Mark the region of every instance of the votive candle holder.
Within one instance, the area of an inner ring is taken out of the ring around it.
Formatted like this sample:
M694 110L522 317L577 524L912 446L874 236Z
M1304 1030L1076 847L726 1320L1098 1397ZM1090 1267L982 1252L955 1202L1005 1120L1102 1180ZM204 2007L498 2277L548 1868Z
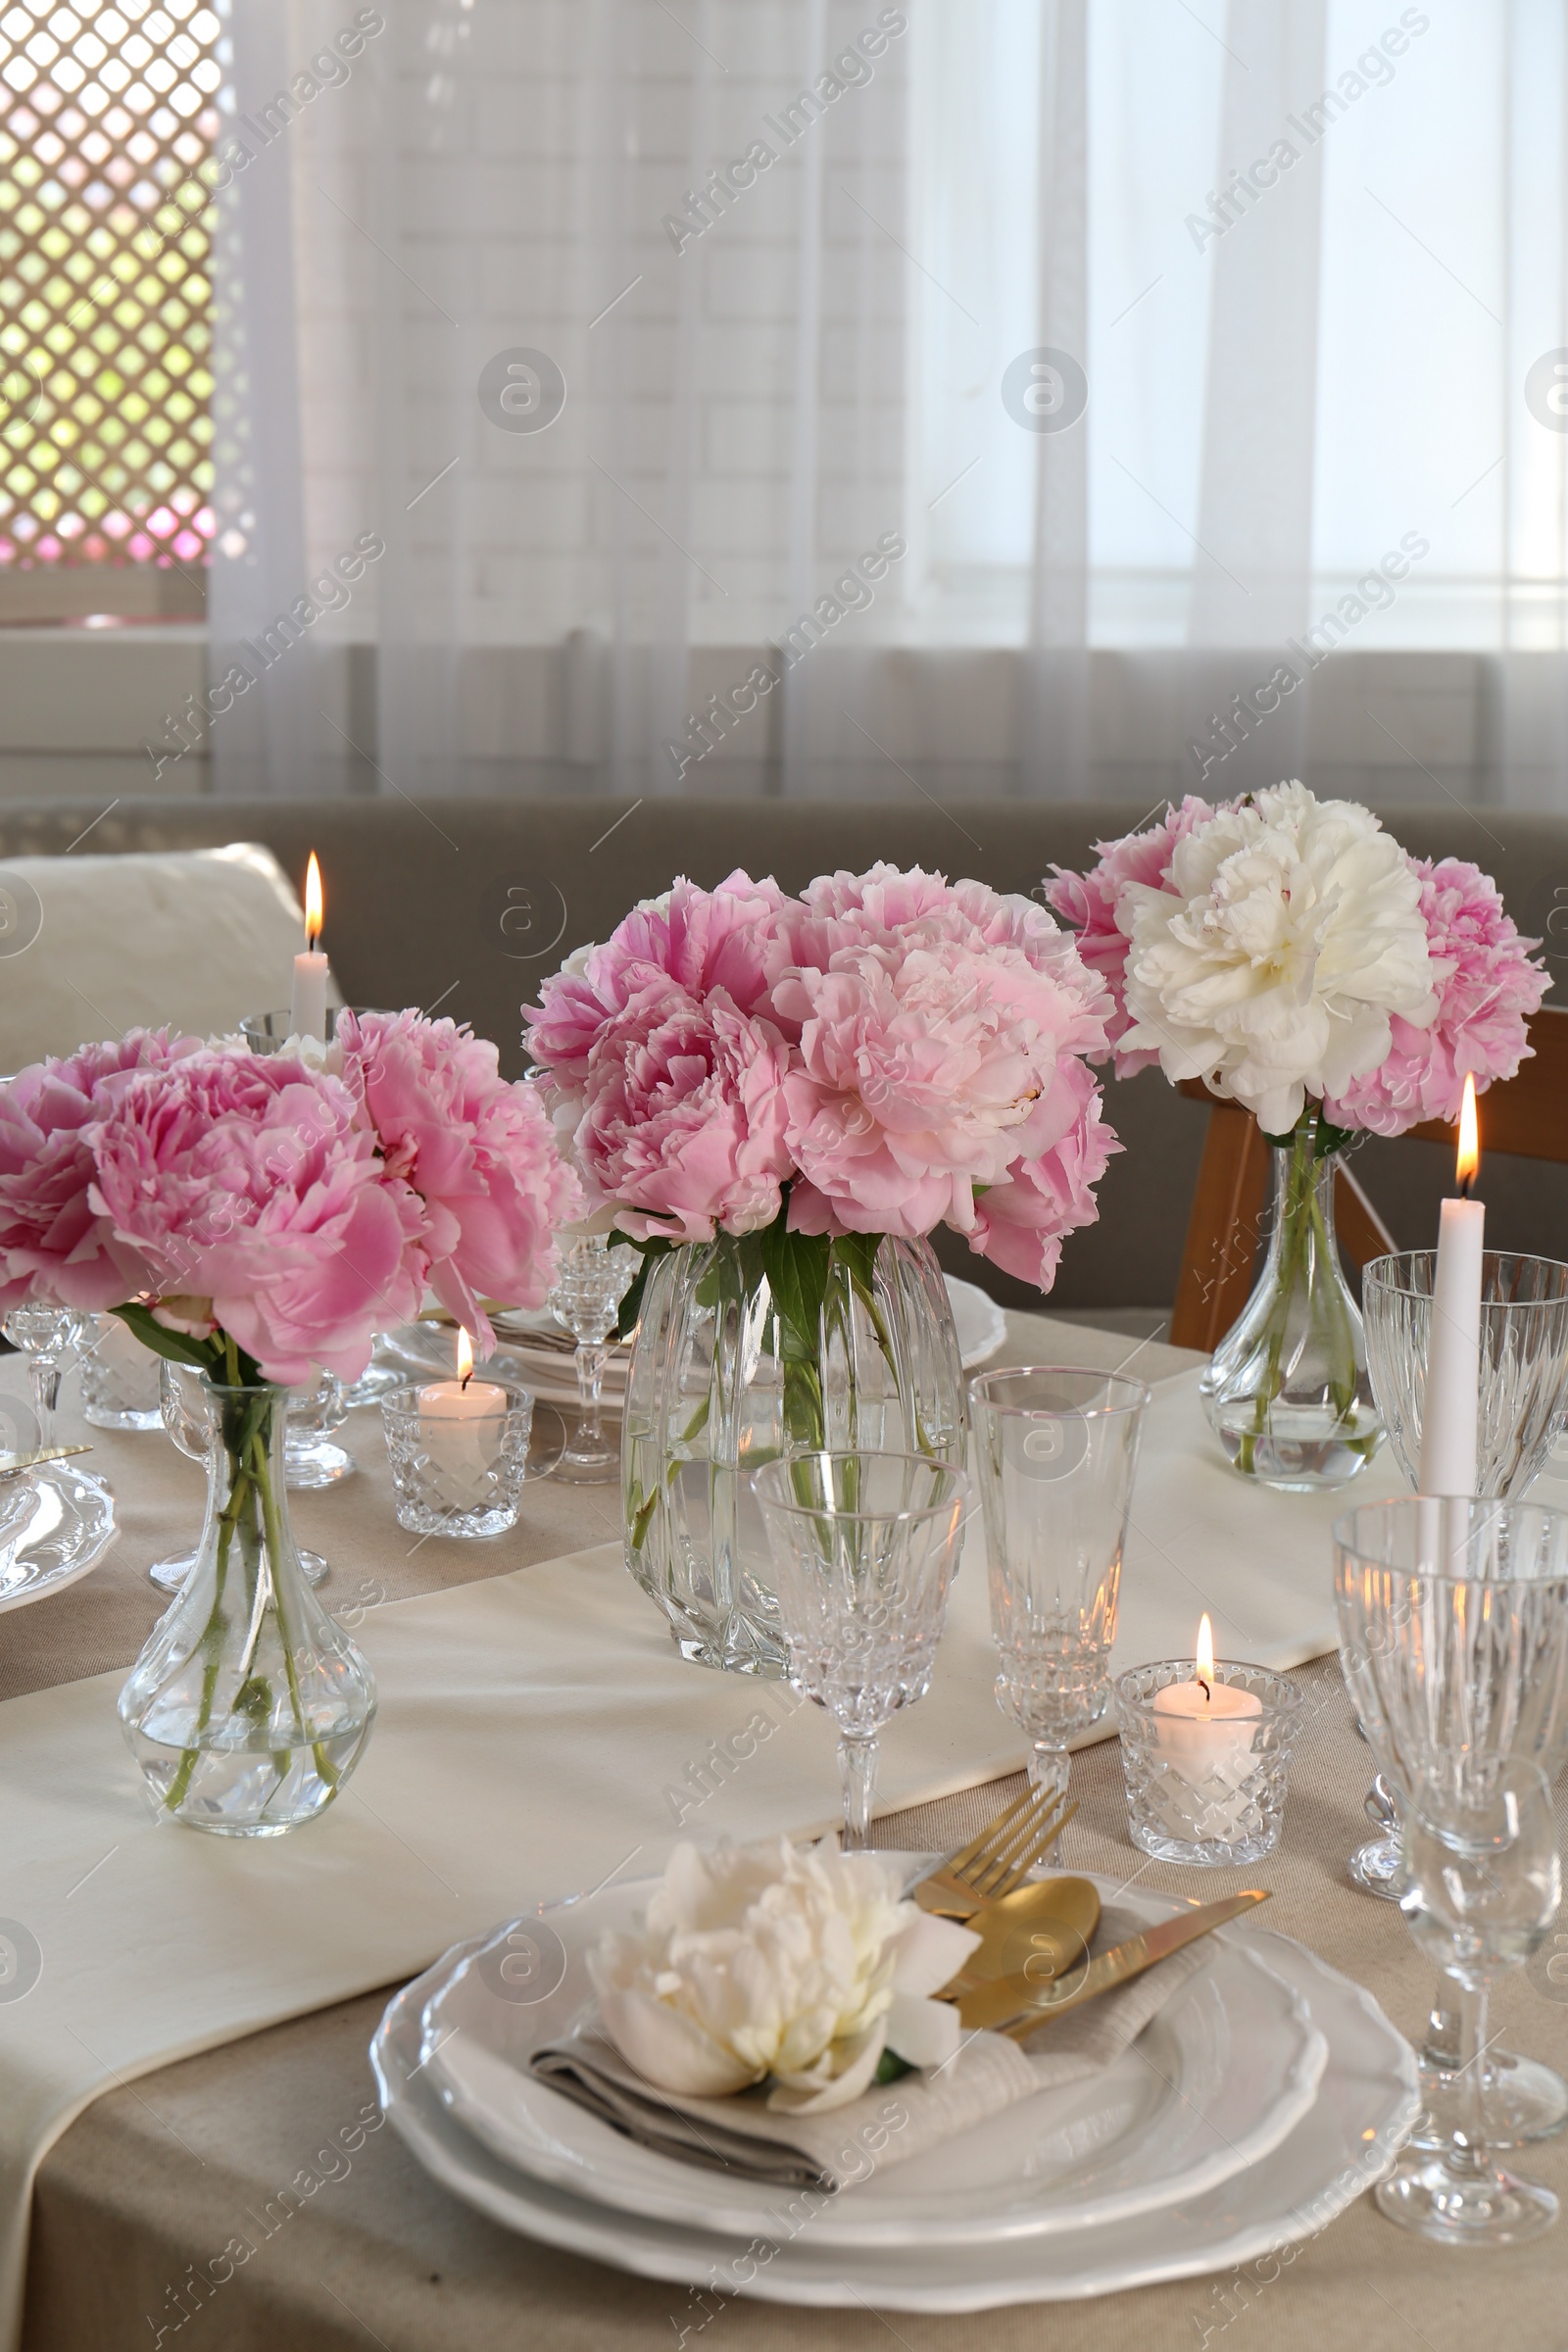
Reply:
M380 1407L394 1481L398 1524L414 1533L474 1540L503 1535L516 1524L527 1462L534 1401L533 1393L488 1363L483 1367L482 1380L505 1399L495 1410L471 1413L457 1421L428 1410L424 1393L439 1383L436 1377L409 1384L381 1397Z
M1300 1687L1265 1669L1228 1660L1214 1662L1214 1681L1256 1697L1257 1712L1207 1720L1158 1711L1155 1696L1175 1685L1193 1683L1195 1667L1190 1657L1143 1665L1123 1672L1113 1683L1132 1842L1148 1854L1170 1863L1200 1867L1248 1866L1275 1850L1283 1822L1290 1756L1304 1711Z

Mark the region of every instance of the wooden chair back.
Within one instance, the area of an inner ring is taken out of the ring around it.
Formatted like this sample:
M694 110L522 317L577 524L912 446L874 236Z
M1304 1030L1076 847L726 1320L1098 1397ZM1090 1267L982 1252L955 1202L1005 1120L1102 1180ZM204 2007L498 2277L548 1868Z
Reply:
M1211 1103L1209 1125L1187 1233L1170 1334L1172 1344L1211 1351L1241 1313L1251 1289L1269 1175L1270 1150L1250 1112L1211 1096L1201 1082L1188 1082L1180 1091ZM1542 1008L1529 1025L1533 1054L1511 1080L1493 1085L1482 1098L1483 1150L1568 1163L1568 1010ZM1342 1163L1337 1172L1335 1201L1337 1235L1348 1257L1358 1266L1398 1247L1350 1169ZM1418 1139L1457 1144L1454 1127L1433 1120L1407 1131Z

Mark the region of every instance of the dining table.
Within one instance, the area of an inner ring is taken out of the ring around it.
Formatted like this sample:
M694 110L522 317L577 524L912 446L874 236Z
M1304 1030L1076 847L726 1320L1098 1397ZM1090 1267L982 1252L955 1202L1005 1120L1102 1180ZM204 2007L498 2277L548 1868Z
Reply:
M1384 2220L1370 2193L1294 2243L1237 2268L1067 2302L1010 2304L965 2320L878 2310L857 2294L808 2314L710 2284L673 2285L564 2252L501 2227L437 2185L380 2112L368 2048L389 1997L447 1943L489 1924L430 1821L381 1801L357 1845L329 1846L324 1820L234 1863L264 1888L271 1852L340 1857L336 1900L375 1907L377 1873L455 1879L449 1934L437 1891L385 1975L324 2003L304 1988L273 2024L225 2034L206 1972L236 1967L235 1946L181 1925L157 1959L171 2015L186 1992L209 2045L160 2065L115 2055L113 1952L92 1979L95 2005L59 2019L93 2053L33 2175L19 2333L24 2352L655 2352L717 2340L731 2352L772 2352L807 2335L823 2352L929 2351L979 2335L998 2351L1281 2352L1466 2352L1494 2340L1516 2352L1561 2352L1568 2343L1568 2220L1533 2245L1484 2254L1432 2246ZM1132 1846L1117 1740L1108 1720L1075 1756L1063 1866L1128 1886L1190 1897L1267 1887L1269 1922L1358 1983L1412 2042L1422 2038L1435 1982L1396 1906L1362 1893L1347 1877L1374 1764L1358 1733L1334 1650L1327 1513L1319 1503L1304 1578L1316 1578L1292 1672L1306 1699L1279 1847L1247 1870L1174 1868ZM31 1901L69 1924L90 1902L107 1938L148 1935L145 1894L113 1875L195 1834L164 1824L144 1848L126 1831L81 1887L48 1886L48 1840L19 1850L8 1828L14 1772L78 1701L95 1721L166 1606L147 1566L194 1537L204 1479L162 1434L86 1429L67 1380L58 1431L114 1489L118 1530L106 1558L79 1582L0 1619L0 1913L24 1918ZM727 1682L678 1659L656 1610L623 1577L618 1489L529 1478L515 1530L485 1543L412 1538L398 1528L379 1414L362 1409L338 1432L357 1467L340 1485L290 1498L297 1537L330 1562L320 1600L368 1646L407 1603L483 1606L485 1582L506 1578L503 1623L528 1647L530 1594L556 1594L562 1560L589 1561L596 1608L616 1610L674 1698ZM967 1742L951 1738L935 1695L927 1748L913 1708L899 1726L873 1842L902 1850L953 1849L1022 1787L1020 1739L996 1710ZM673 1778L667 1755L640 1752L639 1717L597 1735L591 1800L604 1813L661 1778L668 1841L752 1827L766 1757L748 1775ZM464 1752L477 1810L463 1832L519 1905L571 1886L539 1885L540 1820L565 1800L500 1752L492 1764L476 1742ZM1045 1314L1011 1312L997 1363L1077 1363L1189 1387L1201 1358L1162 1343ZM1568 1934L1495 1988L1493 2029L1502 2044L1568 2071ZM829 1826L836 1798L829 1728L808 1717L781 1739L775 1820L804 1834ZM1227 1546L1255 1555L1261 1527L1290 1525L1298 1497L1260 1494L1226 1469L1214 1448L1213 1575ZM1170 1580L1160 1605L1197 1626L1206 1564L1167 1527L1152 1526L1141 1575ZM558 1707L562 1741L592 1695L561 1689L561 1606L539 1616L532 1704ZM1568 2136L1526 2150L1521 2166L1568 2201ZM0 2008L0 2100L10 2049L24 2064L32 1996ZM130 1755L120 1749L118 1797L146 1811ZM23 1359L0 1360L0 1395L24 1393ZM1538 1498L1568 1500L1568 1486L1543 1481ZM1377 1492L1398 1491L1384 1457ZM372 1739L394 1740L392 1707Z

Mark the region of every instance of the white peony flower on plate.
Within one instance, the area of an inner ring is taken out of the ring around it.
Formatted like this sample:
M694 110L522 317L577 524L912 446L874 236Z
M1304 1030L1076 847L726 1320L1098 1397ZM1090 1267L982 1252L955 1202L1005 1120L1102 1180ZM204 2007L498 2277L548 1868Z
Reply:
M900 2051L912 2065L940 2064L959 2046L957 2010L927 1997L956 1975L979 1938L901 1898L900 1873L873 1854L842 1855L829 1846L799 1850L782 1838L771 1844L703 1851L688 1843L676 1847L647 1910L644 1933L605 1936L589 1960L605 2032L630 2065L661 2088L690 2096L721 2096L772 2078L771 2105L803 2113L844 2105L869 2086L896 2019Z
M1440 1002L1420 905L1421 885L1402 850L1367 809L1349 802L1321 802L1295 780L1266 790L1200 824L1176 847L1166 886L1128 884L1117 909L1118 926L1130 937L1125 998L1133 1025L1120 1040L1122 1052L1154 1051L1169 1081L1199 1078L1254 1112L1266 1134L1284 1135L1296 1126L1307 1097L1339 1096L1392 1052L1391 1014L1422 1029L1433 1021Z

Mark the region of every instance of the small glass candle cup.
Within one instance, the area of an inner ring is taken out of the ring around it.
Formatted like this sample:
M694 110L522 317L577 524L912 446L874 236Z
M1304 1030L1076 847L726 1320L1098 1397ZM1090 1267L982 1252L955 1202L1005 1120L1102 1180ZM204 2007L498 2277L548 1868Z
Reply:
M1195 1682L1192 1658L1152 1663L1122 1672L1114 1686L1132 1841L1143 1851L1167 1862L1198 1867L1247 1866L1269 1854L1278 1844L1286 1797L1288 1762L1304 1706L1298 1686L1263 1669L1231 1661L1215 1661L1214 1683L1257 1706L1212 1718L1161 1710L1157 1694Z
M240 1033L254 1054L271 1055L282 1053L290 1043L298 1043L297 1033L293 1029L291 1011L287 1007L244 1016L240 1024ZM311 1042L329 1045L334 1041L338 1021L345 1013L352 1012L357 1017L381 1016L377 1008L362 1006L329 1006L325 1016L326 1037L324 1041Z
M380 1398L380 1407L394 1478L399 1525L415 1533L473 1540L501 1535L515 1526L527 1463L534 1400L532 1393L489 1363L476 1370L462 1407L456 1405L454 1393L463 1393L459 1381L434 1378L411 1383Z
M124 1323L111 1314L88 1316L78 1343L78 1375L83 1417L93 1427L122 1431L151 1431L163 1428L160 1387L162 1358L136 1339Z
M290 1491L312 1491L329 1487L354 1474L357 1467L352 1454L329 1434L342 1425L347 1411L343 1383L336 1376L318 1370L305 1384L289 1389L284 1452L286 1483Z

